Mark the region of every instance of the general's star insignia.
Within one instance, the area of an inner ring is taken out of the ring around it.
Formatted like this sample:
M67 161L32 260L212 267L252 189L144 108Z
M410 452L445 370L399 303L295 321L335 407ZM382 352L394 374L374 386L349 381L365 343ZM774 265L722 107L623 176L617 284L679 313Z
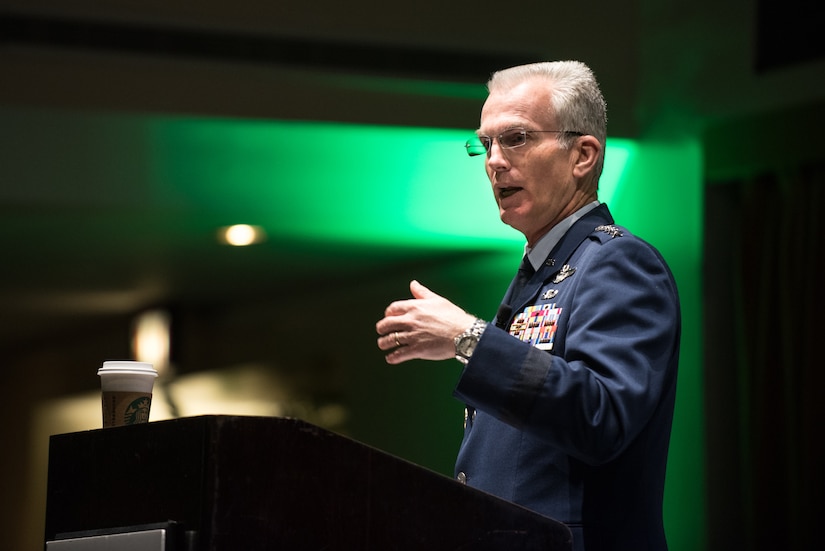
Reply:
M601 225L596 227L594 231L604 232L614 238L616 237L620 237L623 235L619 228L613 225Z

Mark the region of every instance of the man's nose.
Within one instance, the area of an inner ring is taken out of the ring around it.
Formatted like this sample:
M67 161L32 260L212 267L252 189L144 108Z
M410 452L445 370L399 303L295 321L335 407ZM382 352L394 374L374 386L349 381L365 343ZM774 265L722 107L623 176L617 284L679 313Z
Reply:
M506 156L504 148L503 149L496 138L491 143L487 158L487 163L491 170L499 171L504 170L509 167L509 161Z

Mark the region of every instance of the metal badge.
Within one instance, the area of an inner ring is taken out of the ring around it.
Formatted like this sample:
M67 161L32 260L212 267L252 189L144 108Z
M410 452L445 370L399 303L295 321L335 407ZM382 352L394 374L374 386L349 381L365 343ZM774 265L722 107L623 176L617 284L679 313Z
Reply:
M565 279L571 276L576 272L576 268L569 265L566 263L556 275L552 282L557 284L561 282Z
M558 289L550 289L545 292L542 296L542 300L549 300L555 298L558 293Z
M623 235L619 228L613 225L601 225L596 227L594 231L603 232L609 235L613 238L620 237Z

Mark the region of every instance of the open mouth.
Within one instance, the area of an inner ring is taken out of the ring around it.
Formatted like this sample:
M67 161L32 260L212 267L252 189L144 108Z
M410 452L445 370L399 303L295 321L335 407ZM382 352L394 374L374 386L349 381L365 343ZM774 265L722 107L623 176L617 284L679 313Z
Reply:
M513 195L523 188L517 187L507 187L505 188L501 188L499 192L499 196L501 199L505 199Z

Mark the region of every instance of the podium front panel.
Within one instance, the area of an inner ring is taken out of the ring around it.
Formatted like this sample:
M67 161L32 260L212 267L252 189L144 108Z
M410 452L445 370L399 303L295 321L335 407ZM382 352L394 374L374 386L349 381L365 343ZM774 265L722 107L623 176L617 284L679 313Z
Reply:
M570 531L560 523L353 440L296 419L232 416L204 416L52 436L50 446L46 526L46 541L65 533L174 521L188 533L191 551L302 549L452 549L564 550L572 548Z

